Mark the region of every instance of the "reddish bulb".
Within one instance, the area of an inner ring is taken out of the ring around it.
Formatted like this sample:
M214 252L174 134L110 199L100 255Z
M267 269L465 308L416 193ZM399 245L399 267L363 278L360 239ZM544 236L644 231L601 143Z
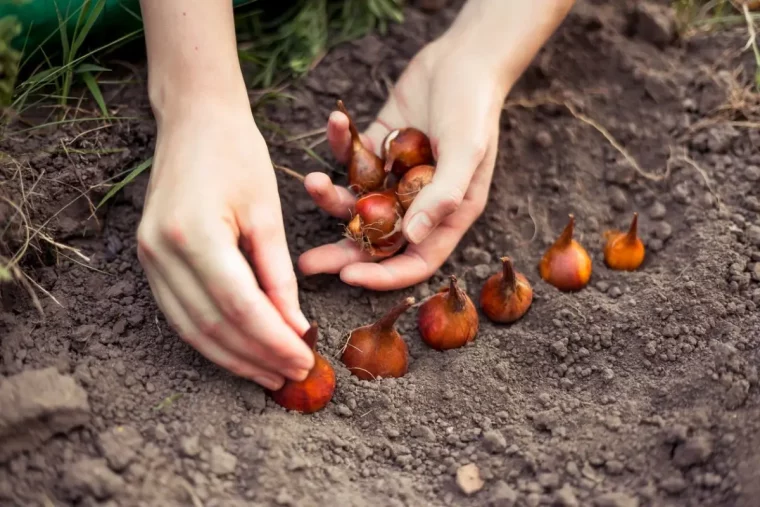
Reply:
M507 257L502 257L502 270L490 276L486 281L481 291L480 303L484 313L494 322L505 323L511 323L517 321L525 315L532 304L533 296L532 286L523 274L515 271L511 259Z
M590 279L592 271L592 261L585 248L573 239L574 225L574 216L570 213L568 224L562 233L545 253L539 264L540 276L546 281L560 290L565 291L578 291L587 285Z
M356 242L364 249L373 250L391 247L398 244L403 235L401 228L401 221L404 210L399 202L393 189L388 189L380 192L373 192L365 194L358 199L355 204L355 214L347 226L347 236Z
M399 202L406 211L411 205L414 199L421 190L432 181L435 171L435 167L430 165L419 165L412 168L403 175L396 188L396 192Z
M395 328L396 320L415 303L415 298L409 297L394 307L386 314L373 324L361 327L352 331L342 357L342 361L354 375L363 380L375 379L379 377L401 377L406 374L408 367L408 348L404 340Z
M439 350L445 350L461 347L474 340L478 331L479 323L477 311L472 301L466 293L459 287L456 276L451 275L449 284L421 305L418 312L418 327L422 340L430 347Z
M315 362L307 377L303 381L286 380L285 384L277 391L269 391L270 397L278 404L286 409L306 413L312 413L320 410L326 406L334 394L336 383L335 373L329 362L317 352L316 346L318 335L317 322L312 322L310 329L303 335L303 340L313 351Z
M606 231L604 235L606 240L606 244L604 250L604 257L606 263L611 269L632 271L637 269L643 263L645 256L645 247L638 235L638 213L634 213L630 226L627 232L616 230Z
M430 165L435 163L430 141L427 135L418 129L411 127L409 128L395 129L388 134L383 142L382 155L385 160L384 171L387 173L392 172L401 177L405 172L418 165Z
M383 186L386 176L384 168L383 160L372 151L366 148L362 142L358 131L342 100L338 100L337 103L338 108L348 119L351 138L351 150L350 159L348 165L348 171L349 189L358 194L379 189Z

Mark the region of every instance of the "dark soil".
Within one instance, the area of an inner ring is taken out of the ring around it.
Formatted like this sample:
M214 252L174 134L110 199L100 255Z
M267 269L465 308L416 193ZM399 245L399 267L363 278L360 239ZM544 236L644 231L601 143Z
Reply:
M336 368L339 386L325 410L308 417L280 409L257 386L215 367L178 338L158 311L136 257L135 239L147 178L144 174L91 218L90 202L98 202L106 187L96 186L150 156L155 132L143 84L109 89L106 97L121 115L146 117L91 130L102 124L77 124L9 135L0 147L19 163L4 166L5 190L23 180L30 224L45 224L52 239L83 251L90 263L35 237L22 268L60 303L39 292L44 320L22 286L3 285L0 324L0 505L226 505L434 506L439 505L756 506L760 492L760 401L757 366L760 335L760 138L757 97L749 92L754 71L743 28L678 41L660 11L632 15L612 1L581 1L514 90L502 119L500 151L487 210L432 280L404 291L376 293L346 286L332 275L300 280L306 317L318 320L322 330L320 349ZM525 318L512 326L493 325L481 315L481 330L472 345L443 353L430 350L420 340L412 311L398 322L414 359L405 378L370 382L355 380L337 359L348 331L371 321L407 295L425 297L456 273L475 300L486 276L496 270L501 255L510 255L535 286L535 302ZM431 14L408 8L406 24L333 50L306 79L289 90L297 101L268 104L259 114L295 133L322 127L339 96L364 124L384 100L383 78L395 79L416 50L446 27L457 11L451 6ZM577 218L577 236L594 258L592 283L580 293L563 294L538 279L538 258L565 225L569 212ZM278 172L292 257L341 236L341 225L315 207L298 181ZM649 255L638 272L616 272L605 267L600 254L604 229L625 227L636 210ZM272 137L272 160L305 173L322 167L295 144ZM651 176L640 175L598 131L547 99L566 100L609 131ZM478 492L457 481L457 470L473 463L484 483ZM87 154L91 149L119 149L117 154ZM316 152L331 162L326 142Z

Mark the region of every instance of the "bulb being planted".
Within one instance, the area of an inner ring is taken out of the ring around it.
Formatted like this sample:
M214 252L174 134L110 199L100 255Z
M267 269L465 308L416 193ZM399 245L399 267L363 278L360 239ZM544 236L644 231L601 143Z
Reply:
M627 232L623 232L619 230L612 230L606 231L604 235L606 242L604 249L604 256L606 264L613 269L631 271L635 270L643 263L645 256L645 247L638 235L638 213L634 212L632 221Z
M540 277L560 290L565 291L578 291L587 285L590 279L592 271L592 261L587 251L573 237L575 217L570 213L568 223L563 232L545 253L539 264Z
M523 274L515 271L511 259L507 257L502 257L502 270L490 276L486 281L481 291L481 298L480 302L484 313L493 321L501 323L512 323L522 318L532 304L533 294L532 286Z
M383 160L370 150L366 148L362 142L358 131L342 100L338 100L337 103L338 108L348 119L351 138L351 152L348 164L348 171L349 189L358 194L375 190L381 188L384 182L386 177Z
M379 192L371 192L363 195L355 202L355 214L346 227L346 235L364 249L368 250L372 253L398 245L403 236L401 226L404 210L399 202L393 189L389 189Z
M385 160L384 169L386 173L392 172L400 177L413 167L420 165L428 165L434 163L431 143L427 135L418 129L410 127L408 128L396 129L390 132L383 141L382 155Z
M479 323L477 311L469 296L459 287L456 276L451 275L449 286L442 289L420 306L418 313L418 326L422 340L430 347L439 350L444 350L461 347L474 340L479 328Z
M312 322L310 329L303 335L303 341L313 350L315 361L314 366L303 381L295 381L288 379L280 389L269 393L271 398L278 404L286 409L306 413L312 413L320 410L326 406L333 396L336 384L335 372L329 362L317 352L316 346L318 335L317 322Z
M404 210L408 210L417 194L427 185L431 183L436 169L431 165L419 165L412 168L403 175L396 188L396 193L401 204Z
M415 303L415 299L410 296L395 306L376 322L370 325L363 326L352 331L341 360L354 375L363 380L375 379L379 377L401 377L406 374L408 367L408 348L404 340L395 328L396 320Z

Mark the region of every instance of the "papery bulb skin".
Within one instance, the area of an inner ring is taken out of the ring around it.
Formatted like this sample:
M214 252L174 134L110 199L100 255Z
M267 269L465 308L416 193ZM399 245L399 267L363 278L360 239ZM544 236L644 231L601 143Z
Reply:
M397 129L390 132L383 141L382 150L382 156L385 160L384 169L386 173L392 172L400 177L413 167L420 165L431 165L435 163L430 141L427 135L419 129L411 127L407 128Z
M383 160L372 151L366 148L362 142L358 131L342 100L338 100L337 103L338 108L348 119L351 138L351 153L348 164L348 177L349 183L348 188L359 195L382 188L386 178Z
M385 315L373 324L361 327L352 331L341 359L352 374L363 380L373 380L379 377L387 378L404 376L408 370L408 348L404 340L395 328L395 323L400 315L410 308L415 302L414 297L409 297L394 307Z
M531 306L533 298L533 289L526 277L521 273L514 270L513 263L509 257L502 257L502 270L490 276L486 281L481 291L480 305L483 311L490 320L500 323L512 323L523 317Z
M435 167L431 165L419 165L412 168L403 175L396 188L396 192L398 199L404 210L408 210L417 194L427 185L432 182L435 171Z
M630 226L627 232L616 230L606 231L604 235L606 240L604 251L605 263L612 269L630 271L636 270L643 262L645 258L645 247L638 235L638 213L634 213Z
M418 314L418 327L422 340L430 347L437 350L446 350L461 347L474 340L479 328L479 321L476 308L469 296L459 287L456 276L451 275L449 286L442 289L419 307Z
M363 248L369 249L389 247L396 244L404 236L400 226L404 211L393 188L378 192L372 192L362 195L355 203L355 214L346 227L348 237L355 241Z
M568 224L558 238L545 253L539 264L540 277L561 291L578 291L585 287L589 282L592 272L592 262L587 250L573 238L574 226L574 216L570 213Z
M334 370L330 363L316 351L316 346L318 331L316 321L305 334L303 339L311 348L314 354L315 362L307 377L302 381L287 379L283 386L277 391L269 391L270 397L279 405L287 409L307 414L317 412L326 406L332 398L335 390L336 378Z

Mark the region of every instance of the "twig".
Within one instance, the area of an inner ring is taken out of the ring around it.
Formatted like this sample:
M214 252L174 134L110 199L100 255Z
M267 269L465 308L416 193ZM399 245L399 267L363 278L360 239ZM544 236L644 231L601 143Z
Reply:
M294 170L287 167L276 164L273 164L274 169L281 171L288 175L297 179L302 182L305 181L305 176L299 173Z

